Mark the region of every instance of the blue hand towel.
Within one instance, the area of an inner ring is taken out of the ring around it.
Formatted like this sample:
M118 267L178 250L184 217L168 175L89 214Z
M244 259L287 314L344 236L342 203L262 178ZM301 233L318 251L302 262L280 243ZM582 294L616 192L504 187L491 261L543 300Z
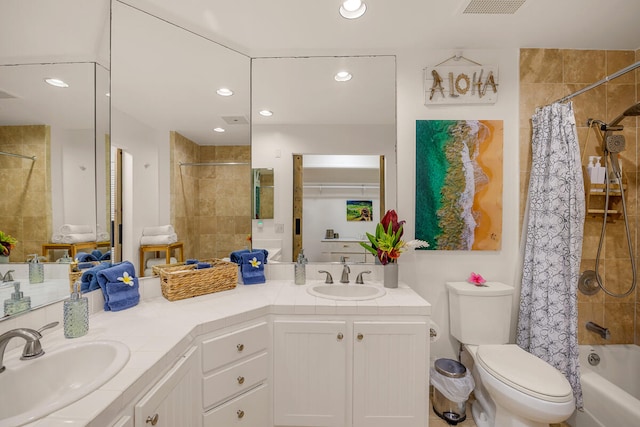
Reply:
M89 254L84 252L78 252L75 257L75 259L79 262L85 262L98 261L98 260L93 254Z
M108 305L108 310L105 306L106 311L118 311L133 307L138 304L140 299L139 290L138 278L134 277L130 279L130 285L121 281L106 283L106 290L108 297L108 303L104 303L106 307Z
M244 250L239 250L235 251L230 254L230 261L235 263L240 265L242 261L242 257L241 259L242 254L243 254L251 252L247 249L242 249Z
M212 267L210 263L204 262L198 262L196 268L199 269L203 269L210 268Z
M89 292L100 288L97 278L97 273L101 270L103 270L110 267L110 263L101 263L85 271L84 271L81 277L81 292Z
M245 285L257 284L267 282L264 273L264 253L260 251L255 252L249 252L241 254L241 274Z
M196 259L187 259L185 262L186 265L197 264L198 264L198 260Z
M91 254L92 255L96 258L96 261L100 260L103 254L101 254L103 253L99 250L96 249L92 251Z
M99 260L102 261L106 261L111 259L111 251L108 251L103 254L102 255Z
M110 293L108 289L109 284L116 284L120 283L123 286L117 286L116 289L128 290L134 301L135 299L135 295L138 295L135 305L139 299L137 280L134 281L136 285L130 286L122 281L126 275L131 278L135 278L135 268L132 263L128 261L125 261L121 263L99 271L97 275L97 280L99 285L102 290L105 301L104 307L105 311L111 311L110 300ZM125 285L128 288L124 288Z
M259 249L255 248L251 251L254 252L262 252L264 256L264 264L268 263L268 250L264 249Z

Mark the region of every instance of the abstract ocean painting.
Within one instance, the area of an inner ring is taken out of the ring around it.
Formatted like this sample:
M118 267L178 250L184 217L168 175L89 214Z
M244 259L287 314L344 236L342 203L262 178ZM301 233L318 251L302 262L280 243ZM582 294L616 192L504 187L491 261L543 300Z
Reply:
M499 250L501 246L502 226L502 190L503 122L499 120L416 120L416 238L429 242L429 250Z

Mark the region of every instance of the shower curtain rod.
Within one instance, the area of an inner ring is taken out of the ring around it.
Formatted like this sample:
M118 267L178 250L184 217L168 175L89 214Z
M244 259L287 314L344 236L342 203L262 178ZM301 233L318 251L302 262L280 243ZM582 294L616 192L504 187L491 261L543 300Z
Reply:
M637 62L614 73L586 87L577 91L558 100L553 103L564 102L572 98L590 90L631 71L635 69L640 67L640 61Z
M251 163L247 162L216 162L194 163L186 163L180 162L179 165L182 166L218 166L239 165L248 165Z
M15 157L27 159L34 161L36 160L36 156L26 156L24 155L11 153L0 151L0 155L3 155Z

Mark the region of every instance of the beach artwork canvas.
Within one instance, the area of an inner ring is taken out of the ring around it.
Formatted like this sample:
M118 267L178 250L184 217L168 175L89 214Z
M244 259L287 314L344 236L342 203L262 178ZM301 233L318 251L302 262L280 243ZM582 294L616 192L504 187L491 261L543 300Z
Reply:
M428 250L497 250L501 249L502 223L502 196L503 122L499 120L416 120L416 225L415 238L429 242Z
M346 205L346 211L347 221L373 221L373 201L369 200L347 200Z

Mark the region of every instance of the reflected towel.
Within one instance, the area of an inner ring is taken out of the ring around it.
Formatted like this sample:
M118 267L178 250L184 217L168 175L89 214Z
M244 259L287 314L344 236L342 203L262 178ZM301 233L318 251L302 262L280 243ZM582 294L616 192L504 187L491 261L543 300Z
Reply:
M175 231L172 225L162 225L164 226L144 227L141 234L144 236L149 236L168 235L175 234Z
M59 233L63 235L76 234L82 234L93 233L93 228L88 225L83 225L63 224L59 229Z
M99 257L98 259L93 253L91 254L83 252L78 252L75 257L75 260L79 262L80 263L88 262L99 261Z
M97 273L100 271L110 267L112 265L108 262L104 263L101 263L86 270L81 276L81 292L89 292L100 288L97 278Z
M110 234L106 232L98 232L97 235L97 241L103 242L101 241L110 241Z
M107 252L106 252L100 257L100 261L106 261L111 259L111 252L109 251Z
M267 282L264 273L264 266L265 256L262 251L248 252L241 254L241 276L245 285L257 284Z
M150 269L154 266L159 265L163 265L167 264L165 256L161 258L151 258L146 261L146 269ZM171 257L170 260L169 264L173 264L177 263L177 259L175 257ZM147 275L145 272L145 276Z
M196 269L203 269L210 268L213 266L209 263L205 262L198 262L196 266Z
M95 233L78 233L76 234L67 234L62 236L62 242L60 243L71 244L76 243L91 242L96 240L96 236Z
M196 259L187 259L185 262L186 265L197 264L198 264L199 261Z
M167 245L178 242L178 238L176 234L172 234L166 235L161 235L147 236L143 235L140 240L140 245Z
M64 237L63 235L58 233L59 234L53 234L51 239L52 243L62 243L63 237Z

